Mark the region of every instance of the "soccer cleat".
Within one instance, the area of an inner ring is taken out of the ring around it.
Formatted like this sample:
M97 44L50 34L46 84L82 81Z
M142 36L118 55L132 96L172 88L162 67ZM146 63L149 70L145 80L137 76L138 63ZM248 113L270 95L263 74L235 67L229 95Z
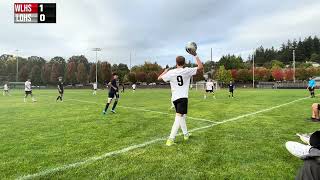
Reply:
M102 114L105 115L106 113L106 111L103 111Z
M111 110L112 113L116 113L116 111L115 110Z
M192 134L190 133L186 134L188 135L184 135L184 140L186 141L190 140L189 139Z
M169 139L168 139L166 143L166 146L171 146L176 144L173 140Z

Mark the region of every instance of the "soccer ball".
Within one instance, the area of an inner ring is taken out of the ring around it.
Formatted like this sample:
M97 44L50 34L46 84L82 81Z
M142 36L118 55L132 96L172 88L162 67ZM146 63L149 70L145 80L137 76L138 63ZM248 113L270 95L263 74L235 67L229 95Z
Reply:
M191 54L191 52L196 52L197 48L197 44L194 42L188 42L185 48L188 53Z

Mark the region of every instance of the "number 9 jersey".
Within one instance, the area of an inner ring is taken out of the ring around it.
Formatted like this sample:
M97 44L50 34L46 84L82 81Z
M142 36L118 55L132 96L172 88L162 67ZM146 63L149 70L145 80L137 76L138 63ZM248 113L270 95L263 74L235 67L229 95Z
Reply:
M169 71L165 74L162 77L163 80L167 82L169 81L170 83L172 94L172 101L174 101L181 98L188 98L189 87L190 85L190 80L192 76L196 75L197 71L197 67L193 68L187 68L189 67L185 68L177 68Z

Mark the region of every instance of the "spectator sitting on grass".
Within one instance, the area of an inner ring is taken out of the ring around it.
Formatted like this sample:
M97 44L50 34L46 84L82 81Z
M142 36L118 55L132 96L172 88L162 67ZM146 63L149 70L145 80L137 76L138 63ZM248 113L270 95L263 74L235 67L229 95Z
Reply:
M311 120L315 122L320 122L319 116L320 104L316 103L315 102L312 106L312 115Z
M300 169L296 177L296 180L319 180L320 178L320 131L316 131L308 138L309 137L305 137L303 140L300 135L300 137L304 142L308 144L308 145L290 141L286 143L286 147L289 152L293 155L303 160L304 160L303 166Z

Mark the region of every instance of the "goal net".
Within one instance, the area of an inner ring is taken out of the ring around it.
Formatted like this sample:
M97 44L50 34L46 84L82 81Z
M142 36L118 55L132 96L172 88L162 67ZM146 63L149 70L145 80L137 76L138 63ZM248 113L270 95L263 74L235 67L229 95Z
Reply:
M203 91L206 89L206 82L204 81L200 81L198 82L194 83L196 84L192 84L192 88L193 88L198 91L198 90ZM213 81L215 91L219 89L218 83L217 81Z

